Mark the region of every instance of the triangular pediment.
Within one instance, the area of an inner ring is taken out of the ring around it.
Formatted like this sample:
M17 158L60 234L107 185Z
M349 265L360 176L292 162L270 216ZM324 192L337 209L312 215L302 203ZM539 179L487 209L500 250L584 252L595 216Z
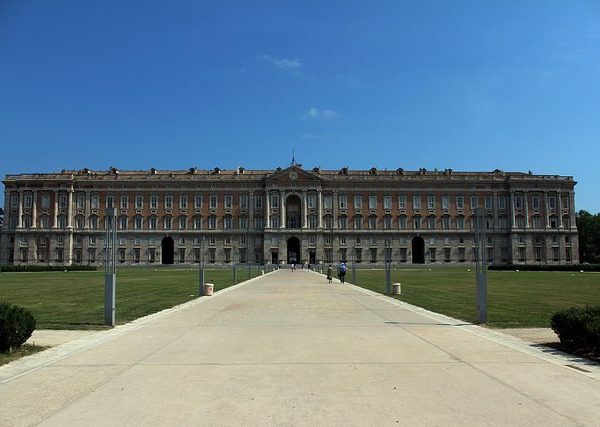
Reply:
M266 177L266 182L273 183L296 183L321 182L324 180L314 173L304 170L297 166L294 165L278 171Z

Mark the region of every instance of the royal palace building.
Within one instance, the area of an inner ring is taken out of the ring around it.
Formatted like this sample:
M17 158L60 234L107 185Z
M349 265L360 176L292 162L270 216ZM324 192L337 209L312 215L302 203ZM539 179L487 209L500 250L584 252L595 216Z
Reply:
M218 264L235 262L264 264L287 262L333 263L345 260L366 265L382 264L388 258L394 263L472 263L475 259L475 209L485 209L486 258L490 264L578 264L578 240L575 219L573 177L496 171L482 172L378 170L338 170L304 169L296 163L287 168L272 170L221 169L172 171L151 169L146 171L92 171L87 169L57 173L8 175L5 179L5 219L0 242L0 263L44 265L100 265L104 260L104 242L107 208L116 208L117 258L123 264L168 264L204 262Z

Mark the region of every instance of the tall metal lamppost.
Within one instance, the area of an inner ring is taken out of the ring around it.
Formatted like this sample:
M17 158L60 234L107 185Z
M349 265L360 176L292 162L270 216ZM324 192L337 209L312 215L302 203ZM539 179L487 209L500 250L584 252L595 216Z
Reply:
M205 238L203 235L201 238L201 243L199 263L199 283L198 296L200 297L204 295L204 285L205 281L204 272L204 264L205 246L204 248L205 242Z
M390 257L391 249L391 245L387 237L384 241L384 249L385 265L386 287L386 294L391 295L391 255Z
M487 323L487 285L485 252L486 246L486 235L485 231L486 227L486 212L484 208L477 208L475 213L476 219L475 235L477 248L476 255L476 286L477 323Z
M233 273L232 271L233 277L233 285L236 285L237 283L237 275L235 258L235 253L237 249L234 245L232 248L232 261Z
M110 206L106 211L105 224L106 222L105 251L105 324L111 326L115 326L116 296L116 209Z

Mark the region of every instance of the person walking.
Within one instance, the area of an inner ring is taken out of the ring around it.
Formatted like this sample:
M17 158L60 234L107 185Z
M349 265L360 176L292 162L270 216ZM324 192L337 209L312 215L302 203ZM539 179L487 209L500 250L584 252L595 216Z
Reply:
M327 279L329 284L333 283L332 282L333 269L331 265L329 265L327 271Z
M347 270L346 266L344 262L341 262L340 267L339 265L339 270L338 274L339 274L340 281L343 285L345 282L345 278Z

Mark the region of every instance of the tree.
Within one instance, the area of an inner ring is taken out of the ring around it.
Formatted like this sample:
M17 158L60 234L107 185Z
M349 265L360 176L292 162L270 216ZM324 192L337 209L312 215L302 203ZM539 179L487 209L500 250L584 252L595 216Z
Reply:
M580 262L596 263L600 263L600 213L594 215L584 210L578 212L576 221L579 234L579 248Z

